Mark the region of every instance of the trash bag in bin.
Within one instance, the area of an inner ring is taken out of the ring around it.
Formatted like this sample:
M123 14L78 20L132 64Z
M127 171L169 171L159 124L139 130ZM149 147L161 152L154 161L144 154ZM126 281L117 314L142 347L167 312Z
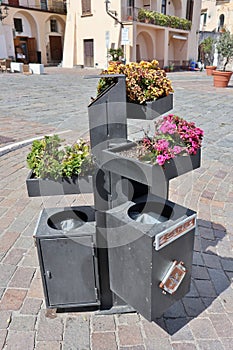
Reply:
M64 231L67 232L76 229L80 227L86 222L87 222L87 217L85 213L75 210L67 210L69 211L65 211L59 212L51 216L48 220L48 224L51 228Z

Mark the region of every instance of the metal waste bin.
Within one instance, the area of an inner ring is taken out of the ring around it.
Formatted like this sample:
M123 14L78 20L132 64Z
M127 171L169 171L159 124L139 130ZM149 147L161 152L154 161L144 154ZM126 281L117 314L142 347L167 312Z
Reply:
M109 261L110 287L112 291L146 318L151 321L159 317L175 302L189 292L191 279L191 272L196 221L196 212L167 200L151 195L139 198L133 202L129 201L119 206L107 211L107 234Z
M43 209L39 218L34 237L35 237L42 279L46 304L47 308L59 308L82 307L86 306L99 305L98 286L98 274L96 257L95 252L95 213L94 209L88 206L79 206L81 207Z

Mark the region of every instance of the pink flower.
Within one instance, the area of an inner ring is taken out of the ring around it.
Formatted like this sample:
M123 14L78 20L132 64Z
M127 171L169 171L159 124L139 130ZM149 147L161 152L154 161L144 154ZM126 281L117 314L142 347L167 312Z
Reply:
M181 153L183 149L182 148L181 146L174 146L173 149L175 155Z
M162 133L174 134L176 131L176 124L174 124L170 122L167 120L163 122L159 129Z
M167 158L162 155L158 155L156 159L158 164L161 165L163 165L165 163L166 159Z

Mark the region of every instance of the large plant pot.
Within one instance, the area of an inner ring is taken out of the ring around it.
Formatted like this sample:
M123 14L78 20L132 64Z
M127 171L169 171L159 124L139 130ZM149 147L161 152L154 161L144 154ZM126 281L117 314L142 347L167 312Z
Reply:
M26 180L26 184L29 197L46 196L61 195L76 194L85 193L89 193L93 192L93 185L92 176L75 176L71 178L61 178L57 180L46 179L36 178L32 171L30 171Z
M173 108L173 94L169 94L169 95L158 99L154 101L148 102L144 105L142 105L134 103L127 103L127 119L143 119L150 120L155 118L167 112Z
M206 73L208 76L212 76L214 70L216 70L217 66L206 66L205 69L206 69Z
M154 185L156 182L159 187L160 181L169 180L176 177L200 167L201 153L201 149L199 149L196 155L185 156L187 155L178 156L175 158L164 164L164 166L157 165L153 165L139 160L135 158L124 157L121 153L122 151L129 150L137 145L135 143L130 141L117 147L102 151L102 167L109 171L122 176L150 186Z
M232 72L228 71L222 71L214 70L212 74L214 78L214 87L227 87L229 82L232 75Z

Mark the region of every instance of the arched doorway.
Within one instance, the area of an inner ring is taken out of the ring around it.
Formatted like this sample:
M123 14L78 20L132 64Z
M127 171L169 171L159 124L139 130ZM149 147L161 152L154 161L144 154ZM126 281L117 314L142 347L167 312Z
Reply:
M63 41L64 35L65 25L61 19L58 16L54 15L47 20L46 25L46 32L48 33L46 36L46 51L47 59L48 63L55 64L57 64L61 62L63 57Z
M151 37L147 32L143 31L139 33L136 40L136 61L138 62L142 60L150 61L154 59L153 48L153 41Z
M14 24L14 44L16 61L27 63L29 62L34 63L38 63L37 40L37 29L35 20L28 12L24 11L19 11L14 14L13 20Z

